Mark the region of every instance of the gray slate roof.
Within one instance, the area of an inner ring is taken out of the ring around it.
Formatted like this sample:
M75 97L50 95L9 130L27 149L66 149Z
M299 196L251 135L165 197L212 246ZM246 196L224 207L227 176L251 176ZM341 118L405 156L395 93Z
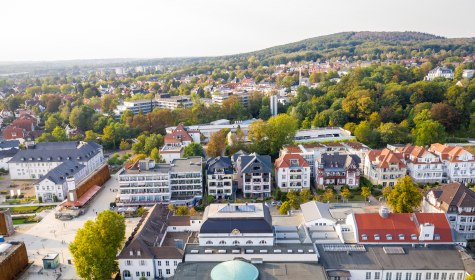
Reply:
M232 155L231 158L233 162L236 162L238 158L242 155L248 155L248 153L242 150L239 150L239 151Z
M62 162L66 160L72 160L80 162L84 162L87 161L99 153L103 146L91 141L86 143L77 141L70 141L66 142L59 142L39 143L33 148L25 150L20 150L8 163L37 162Z
M67 160L50 171L37 181L37 184L45 179L49 179L51 181L56 184L60 184L64 183L67 177L75 175L77 173L82 170L85 166L75 161Z
M354 270L352 269L363 270L464 270L464 265L459 252L451 245L432 245L428 247L394 246L365 245L367 251L361 252L354 252L347 253L347 251L335 252L324 251L322 245L317 245L317 249L320 255L319 262L327 269ZM385 254L383 247L402 247L404 250L404 254Z
M271 173L272 171L272 166L271 157L268 155L259 155L255 153L253 153L249 155L244 155L240 157L240 165L242 173ZM254 167L262 167L258 170L255 170Z
M233 168L231 160L229 157L225 157L219 156L220 157L216 157L208 159L206 166L207 174L214 174L215 169L224 169L224 173L227 174L233 174Z
M0 150L0 159L9 158L13 157L19 150L15 148L9 148L11 149L4 150Z
M6 141L0 141L0 149L18 148L19 148L20 144L19 140L8 140Z
M335 153L336 154L332 154L324 153L326 154L322 154L321 158L320 163L325 170L332 171L343 171L353 164L357 168L359 167L360 161L359 157L355 155L346 155Z

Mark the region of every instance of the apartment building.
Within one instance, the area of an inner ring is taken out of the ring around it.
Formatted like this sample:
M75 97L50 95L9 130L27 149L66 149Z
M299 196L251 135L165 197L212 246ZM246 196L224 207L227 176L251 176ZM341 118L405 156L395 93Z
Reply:
M455 181L454 183L446 184L437 188L430 190L423 199L422 208L422 212L433 213L445 213L452 229L465 239L471 239L475 238L475 193L463 184Z
M328 186L333 186L339 188L342 186L346 185L352 188L358 187L360 181L359 158L355 155L349 155L336 153L330 154L325 152L317 161L318 165L316 167L316 185L321 188L324 188Z
M87 174L94 172L98 167L104 163L104 159L102 146L94 142L72 141L66 142L55 142L39 143L25 150L19 150L11 159L8 163L10 172L10 176L12 180L24 180L39 179L43 176L62 163L71 160L84 165Z
M426 77L426 80L431 81L435 79L436 78L442 77L448 79L454 79L454 73L452 70L445 67L437 67L430 71Z
M272 166L271 157L267 155L259 155L255 153L248 155L242 155L237 158L235 170L236 170L238 181L238 189L242 190L244 197L249 198L262 198L269 197L271 193L271 183Z
M291 190L294 191L299 191L310 188L310 176L311 178L310 166L304 158L298 154L291 154L287 153L280 157L275 161L275 178L276 186L280 188L282 191L287 192Z
M443 163L443 175L450 182L475 183L475 156L471 153L462 147L458 146L450 146L442 144L437 143L430 146L429 150L439 157Z
M139 205L171 202L175 204L188 204L192 205L197 199L201 199L203 191L202 178L202 157L192 157L190 158L173 160L171 164L158 164L150 159L140 160L119 173L120 202L127 205Z
M208 195L211 195L218 199L230 199L233 194L233 166L230 157L220 157L209 158L206 164L207 187L207 191Z
M417 146L406 146L399 150L403 155L404 160L406 164L409 174L415 183L434 183L443 181L443 164L439 156L431 152L423 147Z
M148 99L138 100L124 101L123 104L117 106L117 107L114 111L115 115L120 115L127 110L129 110L134 114L138 114L140 111L145 114L150 112L157 108L161 108L173 110L179 108L189 108L193 106L193 102L190 96L173 96L169 94L160 94L154 98Z
M369 151L365 157L364 173L371 182L372 184L386 186L394 186L399 178L401 178L405 176L407 172L407 167L403 160L403 155L400 153L396 153L386 148L381 150L373 150Z
M299 143L312 142L337 141L346 140L352 140L356 139L350 132L340 127L320 127L322 128L305 129L297 131L295 137L295 142Z

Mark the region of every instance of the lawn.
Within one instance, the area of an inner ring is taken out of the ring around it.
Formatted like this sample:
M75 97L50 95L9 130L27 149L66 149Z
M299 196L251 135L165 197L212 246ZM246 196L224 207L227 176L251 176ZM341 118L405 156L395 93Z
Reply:
M19 207L10 207L10 210L12 214L23 214L38 213L42 211L47 209L51 209L55 207L56 206L21 206Z

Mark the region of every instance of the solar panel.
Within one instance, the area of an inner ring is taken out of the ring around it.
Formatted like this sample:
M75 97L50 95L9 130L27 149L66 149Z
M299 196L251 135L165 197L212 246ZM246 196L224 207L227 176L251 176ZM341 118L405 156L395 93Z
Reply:
M383 247L383 251L387 254L405 254L405 252L403 248L401 247Z
M349 251L354 252L362 252L366 251L365 246L363 245L357 245L341 244L343 245L337 244L328 244L322 246L324 250L324 251L331 252L345 252Z
M256 210L254 205L248 205L242 204L244 205L227 205L219 210L219 212L229 213L236 212L255 212Z

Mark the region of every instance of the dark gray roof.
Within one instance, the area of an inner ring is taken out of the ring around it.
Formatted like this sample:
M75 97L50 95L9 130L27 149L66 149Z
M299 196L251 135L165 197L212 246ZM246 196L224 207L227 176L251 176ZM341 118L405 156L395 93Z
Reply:
M451 245L431 245L430 247L394 246L389 246L365 245L367 251L359 252L351 251L353 252L341 251L337 252L331 251L325 251L321 245L317 245L317 249L320 256L319 261L327 270L331 269L350 270L356 269L359 270L464 270L464 265L459 252ZM400 247L404 249L404 254L386 254L383 247Z
M230 157L226 157L218 156L220 157L216 157L208 159L206 166L207 174L214 174L215 169L224 169L224 173L227 174L233 174L233 168Z
M37 181L37 184L45 179L49 179L51 181L56 184L60 184L64 183L67 177L75 175L77 173L82 170L85 166L75 161L67 160L48 172L48 173Z
M272 171L272 166L271 157L268 155L259 155L255 153L248 155L243 155L239 157L241 170L244 173L271 173ZM260 169L253 169L256 167L260 167Z
M321 155L320 163L322 167L326 170L343 171L352 165L355 165L355 168L358 168L360 161L359 157L355 155L345 155L337 153L332 154L326 153L325 153Z
M268 207L265 204L263 207L264 217L246 217L244 212L243 217L235 218L231 217L219 218L207 218L203 223L200 229L200 233L231 233L234 229L238 229L242 233L271 233L273 232L271 215Z
M259 270L259 280L286 280L290 279L307 280L326 280L327 278L324 270L322 266L314 263L301 263L279 262L267 262L260 264L252 264ZM211 271L219 262L186 262L179 264L172 279L179 280L211 280Z
M9 158L13 157L19 150L15 148L9 148L11 149L4 150L0 150L0 159Z
M20 144L19 140L8 140L6 141L0 141L0 149L17 148L19 148Z
M8 163L35 162L62 162L66 160L72 160L80 162L84 162L87 161L99 153L102 146L92 141L88 142L71 141L67 142L59 142L39 143L33 148L25 150L20 150Z
M233 154L231 158L233 162L236 162L238 158L242 155L248 155L248 153L242 150L239 150L239 151L234 154Z

